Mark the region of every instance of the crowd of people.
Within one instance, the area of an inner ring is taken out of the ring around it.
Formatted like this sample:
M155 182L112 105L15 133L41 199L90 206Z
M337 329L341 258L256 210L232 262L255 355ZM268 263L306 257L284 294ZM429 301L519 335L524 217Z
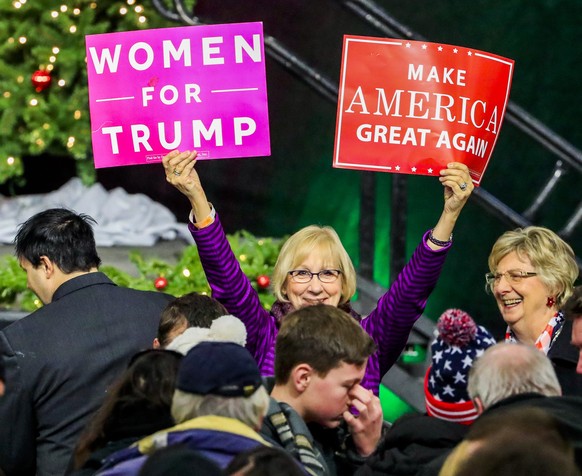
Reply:
M311 225L293 234L282 247L271 280L276 301L269 311L262 307L258 295L231 250L217 212L207 198L196 168L196 152L173 151L162 159L166 180L184 195L192 207L188 225L213 295L192 293L176 297L161 293L117 287L100 269L90 217L60 208L39 212L20 226L15 241L16 256L44 307L0 330L0 474L11 475L341 475L581 475L582 453L582 286L575 287L579 271L572 248L550 229L534 226L505 232L492 246L486 283L508 328L502 343L461 309L447 309L438 320L424 383L426 413L403 416L392 424L384 420L379 395L381 378L396 363L440 275L452 242L453 229L474 188L466 165L453 162L439 172L445 199L440 217L424 235L409 261L371 312L361 317L350 305L356 291L356 271L336 232L330 227Z

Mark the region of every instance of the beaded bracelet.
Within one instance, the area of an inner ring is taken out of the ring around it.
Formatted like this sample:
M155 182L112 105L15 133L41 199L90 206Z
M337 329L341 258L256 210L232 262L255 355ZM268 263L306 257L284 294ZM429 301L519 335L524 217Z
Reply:
M433 235L433 230L431 230L428 237L428 240L432 243L437 246L444 247L448 246L452 241L453 236L452 232L451 234L448 240L449 241L443 241L436 239Z

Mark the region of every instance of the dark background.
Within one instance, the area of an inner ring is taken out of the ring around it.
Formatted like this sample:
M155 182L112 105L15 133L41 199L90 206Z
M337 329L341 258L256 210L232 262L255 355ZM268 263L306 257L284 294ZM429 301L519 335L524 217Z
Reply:
M358 266L359 172L331 168L337 107L268 57L267 72L272 153L271 157L206 161L197 166L211 201L215 204L228 233L244 228L258 235L282 236L313 222L334 225ZM376 3L427 40L483 50L516 60L511 99L578 148L582 146L579 114L582 97L580 86L582 1L576 0L438 0L383 1ZM384 36L345 8L339 0L249 0L199 0L195 13L206 23L263 21L265 34L271 35L336 84L339 76L343 35ZM455 233L455 244L438 285L429 302L426 315L434 320L448 307L461 307L500 337L505 330L492 298L485 293L483 275L487 270L487 257L494 240L509 227L471 201L462 214ZM519 212L526 209L555 164L551 155L506 122L481 186ZM187 220L188 203L165 182L161 166L151 165L98 170L98 179L106 188L123 187L130 193L145 193L170 208L182 222ZM407 254L411 254L423 232L435 224L442 207L442 187L434 177L411 177L407 179L408 201L407 208ZM390 202L391 175L379 173L377 177L377 197L375 279L384 286L388 285L390 209L402 205ZM54 190L75 174L73 161L51 157L42 162L34 158L25 160L27 184L20 193L40 193ZM581 178L571 173L536 218L536 223L559 231L581 199ZM578 255L582 254L582 232L579 227L569 241Z

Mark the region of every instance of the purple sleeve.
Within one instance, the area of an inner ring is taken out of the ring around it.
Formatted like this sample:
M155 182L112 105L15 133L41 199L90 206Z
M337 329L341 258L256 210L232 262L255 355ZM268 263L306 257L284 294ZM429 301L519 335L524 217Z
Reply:
M200 229L195 228L191 223L187 225L196 243L203 268L214 298L221 302L231 314L240 319L245 324L247 332L247 349L252 353L260 367L264 366L265 360L274 344L277 331L275 319L262 307L257 293L242 270L231 248L217 215L214 222L207 227Z
M434 251L427 246L426 241L429 231L423 237L421 242L406 265L388 290L379 300L376 308L361 322L362 326L370 335L378 346L378 350L369 360L365 380L368 388L377 387L385 373L389 370L399 357L407 342L411 330L414 324L424 311L427 301L438 280L450 246Z

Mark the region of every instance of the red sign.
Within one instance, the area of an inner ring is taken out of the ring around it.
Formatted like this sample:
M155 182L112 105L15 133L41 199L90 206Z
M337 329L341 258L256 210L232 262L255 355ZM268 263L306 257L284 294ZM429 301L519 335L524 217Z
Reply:
M468 166L474 183L479 185L498 138L510 91L514 61L492 54L462 47L426 42L353 36L344 37L333 167L410 174L435 175L450 162L462 162Z

